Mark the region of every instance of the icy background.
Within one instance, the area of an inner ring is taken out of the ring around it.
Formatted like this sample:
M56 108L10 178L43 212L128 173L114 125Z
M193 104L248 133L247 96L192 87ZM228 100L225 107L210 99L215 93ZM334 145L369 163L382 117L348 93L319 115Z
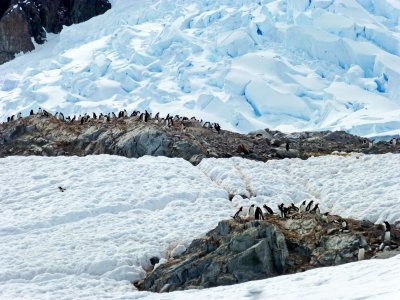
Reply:
M321 209L336 214L379 222L400 220L400 202L397 194L400 189L400 155L390 154L369 156L356 154L347 157L329 156L302 161L298 159L275 161L264 163L235 158L229 159L205 159L196 168L183 159L147 156L137 159L103 155L82 157L10 157L0 159L0 299L134 299L145 297L160 299L200 299L220 297L224 299L240 299L250 297L278 296L284 300L303 296L308 299L359 299L367 296L393 299L400 292L397 271L400 266L400 256L387 260L365 261L332 268L323 268L303 273L208 290L162 294L138 293L130 281L142 278L152 256L165 257L177 244L188 246L193 239L214 228L220 220L230 218L241 205L248 207L251 203L267 204L276 210L276 203L296 203L311 199L321 203ZM236 196L231 203L228 199L230 193L246 195L250 200ZM58 185L67 189L60 193Z
M10 115L43 107L52 112L61 111L67 114L116 111L125 108L131 111L135 109L192 116L220 123L223 128L243 132L267 127L284 131L342 129L364 136L400 134L400 2L396 0L195 0L111 0L113 8L103 15L84 23L65 28L60 35L49 37L49 42L26 54L0 67L0 120L4 120Z

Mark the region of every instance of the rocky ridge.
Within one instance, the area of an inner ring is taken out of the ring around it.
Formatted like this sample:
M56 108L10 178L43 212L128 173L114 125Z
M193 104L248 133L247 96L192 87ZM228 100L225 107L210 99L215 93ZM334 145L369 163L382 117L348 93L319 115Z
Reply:
M15 155L39 155L43 156L72 155L82 156L96 154L110 154L131 157L140 157L146 155L174 157L181 157L195 164L199 163L202 158L209 157L223 158L237 156L255 160L266 161L271 159L294 158L306 159L312 156L333 154L346 155L351 152L357 152L369 154L388 153L400 153L400 145L393 146L388 142L381 141L370 147L366 139L343 132L309 132L286 134L277 131L261 130L246 135L222 130L218 133L215 129L203 127L197 120L187 120L175 121L173 126L169 127L154 119L144 122L137 117L130 117L113 119L109 122L92 118L87 122L81 124L77 121L73 122L64 122L52 116L47 117L37 114L0 124L0 157ZM289 150L285 149L288 142Z
M134 283L139 290L145 290L155 292L167 292L186 289L203 288L234 284L254 280L263 279L275 276L294 273L320 267L337 265L357 261L359 249L364 249L365 253L364 259L384 257L389 257L400 253L397 246L400 241L400 230L393 226L391 234L393 246L387 246L384 252L377 252L382 240L384 229L382 225L375 225L371 222L346 219L348 226L344 231L340 225L343 219L338 216L330 216L325 220L319 215L307 213L293 215L292 218L282 219L274 215L268 215L265 220L254 220L242 223L231 220L221 221L216 228L207 233L205 237L194 240L185 252L178 258L170 260L163 264L157 264L154 270L146 275L145 279Z
M64 25L68 26L77 23L83 22L95 16L102 14L111 8L111 4L106 0L32 0L28 1L18 0L9 0L0 2L0 64L1 64L13 59L17 53L31 51L35 48L32 39L38 44L43 44L46 40L46 33L59 33Z

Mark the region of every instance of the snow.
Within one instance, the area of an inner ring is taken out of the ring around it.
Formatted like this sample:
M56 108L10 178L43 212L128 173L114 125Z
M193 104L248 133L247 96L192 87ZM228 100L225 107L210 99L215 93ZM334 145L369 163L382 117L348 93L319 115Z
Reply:
M168 253L180 254L194 238L202 236L221 220L230 218L241 204L248 207L251 203L268 204L274 209L277 203L297 203L306 199L320 202L322 211L328 210L335 214L369 220L379 223L385 220L392 222L400 219L400 202L397 196L400 185L398 171L400 167L399 154L369 155L354 154L349 156L331 156L301 160L270 161L266 163L245 160L240 158L220 159L205 159L196 168L182 159L146 156L138 159L132 159L105 155L81 157L10 157L0 159L0 192L2 196L0 211L0 299L93 299L110 298L114 299L161 298L155 294L139 292L129 282L144 277L144 269L151 267L149 260L152 256L167 257ZM334 290L336 295L345 299L394 295L400 291L393 272L400 267L400 260L398 256L389 260L364 261L339 267L325 268L294 275L207 290L179 292L162 295L166 299L218 297L243 298L254 295L281 296L286 299L299 296L322 298L327 289ZM344 283L351 283L352 289L342 288ZM229 201L229 193L239 194ZM61 193L59 186L67 189Z
M364 136L381 136L400 133L400 9L398 0L235 0L211 1L155 0L137 1L113 0L111 10L84 23L67 27L58 35L49 35L48 42L43 45L36 45L37 49L0 66L0 121L20 111L25 115L32 109L42 107L51 112L62 110L66 115L140 109L155 112L185 115L220 123L223 128L239 132L246 132L262 128L268 128L286 131L315 130L344 130Z

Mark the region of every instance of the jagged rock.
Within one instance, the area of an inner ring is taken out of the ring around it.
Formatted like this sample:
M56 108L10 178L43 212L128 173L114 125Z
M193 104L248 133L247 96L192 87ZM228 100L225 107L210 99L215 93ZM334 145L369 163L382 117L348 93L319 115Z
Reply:
M193 288L206 288L215 286L232 284L302 271L313 268L336 265L356 261L359 248L363 246L366 250L365 259L371 258L375 252L373 243L383 232L383 228L378 225L372 225L365 229L365 222L347 219L349 230L348 234L338 231L327 234L327 229L337 225L330 223L341 218L337 216L329 216L329 223L322 221L321 217L314 214L305 213L293 215L293 218L282 219L272 215L266 216L266 220L253 220L242 224L232 220L221 221L216 228L207 233L205 237L194 240L182 256L162 264L155 270L147 275L145 279L134 283L139 289L155 292L165 292ZM397 230L392 232L393 236L392 242L399 243ZM389 256L389 254L378 254L382 257ZM395 250L387 253L399 253Z
M181 157L196 165L205 157L223 158L237 156L255 160L264 161L273 159L292 158L298 157L305 159L311 156L329 154L336 150L345 148L346 152L368 152L372 150L360 148L363 139L352 136L348 138L348 144L341 142L346 138L340 138L338 143L326 140L325 136L333 136L326 132L305 134L298 135L306 138L308 140L294 140L292 133L290 142L291 148L288 152L284 147L276 148L272 147L267 139L256 139L252 136L222 130L219 134L213 129L196 126L191 126L182 131L179 120L170 128L151 120L146 123L141 121L136 117L132 117L114 120L108 123L93 119L82 125L77 121L73 123L61 121L53 117L34 115L13 121L0 124L0 157L11 155L44 155L53 156L61 154L68 155L112 154L130 157L139 157L145 155L176 157ZM392 152L400 152L400 146L395 148L381 142L376 148L379 153ZM285 136L285 134L275 132L274 135ZM347 137L349 134L339 133Z
M46 32L59 33L62 29L63 25L69 25L82 22L105 12L111 8L111 4L106 0L32 0L28 1L13 0L0 2L0 64L13 59L16 53L32 51L34 48L32 37L36 43L41 44L45 42L46 38Z

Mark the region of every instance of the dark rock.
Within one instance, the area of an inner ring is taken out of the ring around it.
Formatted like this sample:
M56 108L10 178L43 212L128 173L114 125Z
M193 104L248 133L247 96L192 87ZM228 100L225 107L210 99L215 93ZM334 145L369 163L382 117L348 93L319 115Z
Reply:
M255 220L245 223L238 223L233 220L221 221L216 228L207 233L204 238L194 240L184 254L179 258L161 265L155 270L147 275L144 280L135 284L140 289L155 292L165 292L193 288L205 288L222 285L227 285L285 274L294 273L318 267L337 265L357 260L357 252L360 246L366 248L366 259L372 258L374 251L370 246L375 236L383 234L381 228L375 225L363 231L358 231L363 221L347 219L349 229L347 234L338 231L327 234L327 229L341 225L330 222L340 217L336 216L329 216L329 224L314 214L295 214L295 218L282 219L270 214L265 221Z
M102 14L111 8L111 4L106 0L33 0L27 1L13 0L11 1L3 1L0 5L0 64L13 59L16 53L32 51L34 48L31 38L33 38L38 45L44 43L46 39L46 32L59 33L62 29L63 25L70 25L85 21L95 16Z

